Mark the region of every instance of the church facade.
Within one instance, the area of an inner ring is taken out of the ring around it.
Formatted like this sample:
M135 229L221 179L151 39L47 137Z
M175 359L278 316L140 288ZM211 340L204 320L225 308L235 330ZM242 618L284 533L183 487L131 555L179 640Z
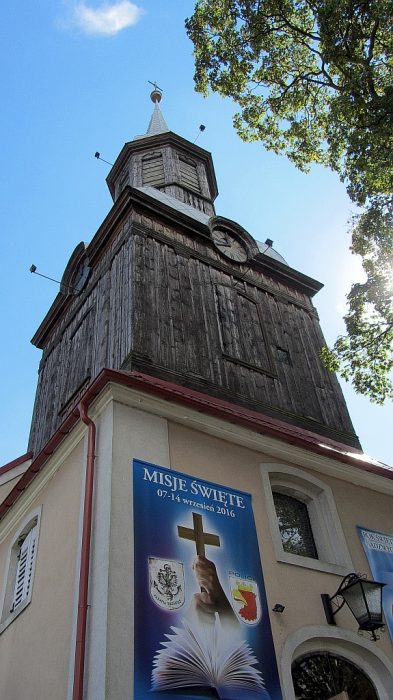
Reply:
M77 245L64 272L60 291L33 339L42 354L28 452L0 470L0 696L12 700L52 698L99 700L197 698L296 700L387 700L393 696L392 627L376 641L358 634L359 625L346 604L334 616L335 625L328 623L320 594L333 596L346 576L359 572L384 584L384 610L388 627L393 600L392 470L363 455L336 378L323 367L319 355L324 340L312 299L322 285L290 267L268 241L260 244L239 224L215 213L214 202L218 192L211 154L168 130L159 108L160 92L153 90L154 111L146 134L125 144L107 178L114 205L90 243ZM227 659L242 659L232 676L216 672L224 662L213 655L215 671L205 669L214 634L215 648L227 648ZM379 549L384 558L377 561L370 552ZM184 647L190 645L185 674Z

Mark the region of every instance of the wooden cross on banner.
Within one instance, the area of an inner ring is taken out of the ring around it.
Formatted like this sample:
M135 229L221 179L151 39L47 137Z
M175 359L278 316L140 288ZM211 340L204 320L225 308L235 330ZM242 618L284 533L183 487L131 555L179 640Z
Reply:
M195 542L197 555L205 557L205 545L220 546L220 540L219 536L212 534L203 532L203 522L201 514L192 512L193 520L193 528L189 528L181 526L177 526L178 533L178 537L190 540Z

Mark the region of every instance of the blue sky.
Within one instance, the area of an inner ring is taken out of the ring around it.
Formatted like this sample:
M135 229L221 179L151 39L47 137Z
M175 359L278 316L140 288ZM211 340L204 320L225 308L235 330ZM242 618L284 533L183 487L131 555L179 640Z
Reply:
M330 344L343 329L341 318L345 308L345 293L360 274L360 265L350 253L347 223L352 210L344 188L336 175L318 166L305 176L284 159L266 151L260 143L243 144L232 128L233 103L212 95L207 100L194 92L192 46L184 30L184 18L192 14L193 0L144 0L137 6L125 0L113 2L42 0L36 3L5 3L0 31L2 70L2 106L0 117L2 176L1 292L0 309L3 338L0 350L3 372L3 398L1 405L0 465L14 459L26 450L41 352L29 343L59 289L56 285L29 273L32 262L40 272L59 280L77 242L90 241L112 203L105 181L109 167L94 158L95 150L112 163L125 142L146 131L152 110L148 80L155 81L165 90L161 108L170 129L194 142L201 122L207 126L197 143L213 153L220 194L216 202L216 212L236 221L261 242L269 237L291 266L326 284L315 300L326 339ZM378 407L354 393L347 384L343 389L356 430L367 454L393 465L393 449L391 442L392 406Z

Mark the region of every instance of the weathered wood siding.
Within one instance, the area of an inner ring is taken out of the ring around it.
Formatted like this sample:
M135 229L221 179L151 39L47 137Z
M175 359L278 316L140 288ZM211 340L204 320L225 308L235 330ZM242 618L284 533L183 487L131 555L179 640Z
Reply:
M319 357L323 339L315 309L307 295L257 266L241 266L225 261L206 238L166 225L157 217L147 216L140 210L135 210L114 232L103 256L96 262L86 290L74 299L48 341L42 359L30 443L30 448L37 452L53 433L71 406L88 384L105 367L117 369L137 369L250 407L351 444L357 443L342 394L335 376L325 370Z
M59 425L69 409L88 385L104 367L119 368L130 350L132 343L132 254L133 239L130 235L130 219L126 220L115 232L104 256L99 260L94 268L86 290L82 295L74 298L66 314L56 326L45 347L39 369L38 384L29 444L35 452L42 447Z
M141 228L135 231L135 281L138 286L134 309L134 344L127 368L134 367L245 404L309 428L350 442L353 429L337 379L323 367L319 354L324 341L315 309L307 296L263 274L248 273L244 280L239 279L239 266L233 266L234 275L212 265L212 258L216 257L215 263L230 268L214 251L194 242L194 250L200 254L199 258L151 236L155 223L141 216ZM180 232L175 239L181 244L186 243ZM165 233L162 228L156 227L156 233Z

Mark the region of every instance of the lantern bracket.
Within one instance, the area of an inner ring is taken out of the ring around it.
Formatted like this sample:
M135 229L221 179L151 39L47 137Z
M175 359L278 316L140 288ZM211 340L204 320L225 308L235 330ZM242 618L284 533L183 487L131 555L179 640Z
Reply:
M359 625L359 632L366 631L371 634L371 638L375 641L380 638L375 635L375 630L383 628L384 624L382 618L382 589L385 584L366 580L366 577L359 574L349 573L341 582L336 592L332 597L327 594L321 594L321 597L324 609L327 623L331 625L336 625L335 616L343 607L346 603L350 607L351 611L356 618ZM346 593L353 589L354 586L358 586L361 590L361 600L364 601L364 614L362 610L361 616L355 614L352 608L350 601L346 600ZM365 586L374 588L374 590L380 590L380 595L381 607L376 617L375 611L371 612L367 601L367 597L364 590Z

